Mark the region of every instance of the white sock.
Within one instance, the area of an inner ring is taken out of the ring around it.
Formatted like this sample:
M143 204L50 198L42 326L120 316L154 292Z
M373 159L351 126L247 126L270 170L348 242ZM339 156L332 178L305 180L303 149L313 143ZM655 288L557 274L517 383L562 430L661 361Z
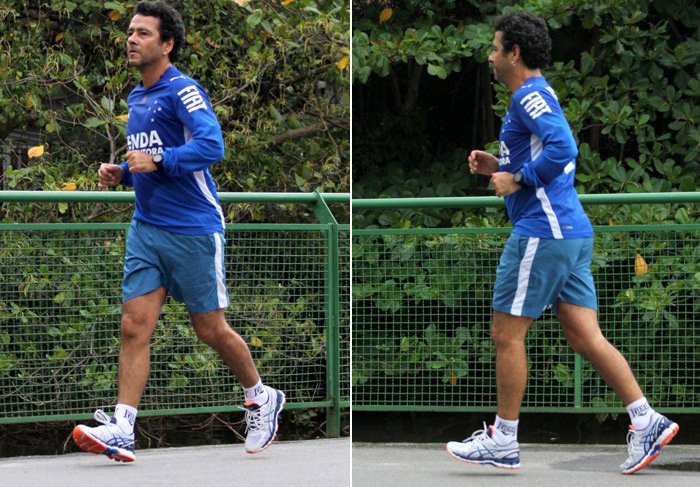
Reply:
M641 431L648 428L656 412L649 404L646 398L643 397L626 406L628 412L632 423L636 431Z
M116 404L114 416L117 420L117 425L121 428L124 433L129 434L133 434L135 422L137 416L138 410L131 406L124 404Z
M493 429L493 438L496 443L503 446L509 444L514 441L517 441L517 436L519 420L505 420L496 415L496 418Z
M254 402L261 405L267 402L268 398L268 393L260 378L259 381L253 387L247 388L244 387L245 399L245 403Z

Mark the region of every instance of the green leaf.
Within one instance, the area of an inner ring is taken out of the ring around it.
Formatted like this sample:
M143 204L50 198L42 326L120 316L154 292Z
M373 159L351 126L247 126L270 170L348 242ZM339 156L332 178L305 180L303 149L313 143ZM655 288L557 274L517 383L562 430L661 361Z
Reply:
M679 186L680 191L689 192L693 192L697 191L697 186L696 182L694 178L689 176L685 176L681 178Z
M428 64L428 66L427 70L429 74L437 76L441 79L445 79L447 77L447 73L444 67L438 65Z
M114 101L104 96L103 96L100 101L101 106L107 111L111 114L114 110Z
M93 129L106 124L107 122L104 120L100 119L96 117L89 117L82 125L86 128Z
M675 216L675 220L680 224L686 224L691 223L691 221L686 209L684 208L679 208L676 212Z
M581 74L585 75L591 72L594 66L595 62L588 52L584 52L581 57Z
M263 18L263 14L261 10L256 10L256 11L247 17L245 21L248 26L252 28L253 28L260 24Z
M284 123L284 119L280 113L275 106L271 104L269 108L270 109L270 113L275 120L279 123L282 124Z

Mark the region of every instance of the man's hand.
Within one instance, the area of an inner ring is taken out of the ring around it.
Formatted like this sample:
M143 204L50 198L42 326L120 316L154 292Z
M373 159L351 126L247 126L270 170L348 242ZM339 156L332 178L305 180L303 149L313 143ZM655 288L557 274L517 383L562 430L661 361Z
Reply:
M468 157L469 166L471 174L491 175L499 170L498 158L491 154L480 150L473 150Z
M120 165L112 164L102 163L98 171L98 189L102 190L118 184L122 181L124 171Z
M126 160L130 173L146 173L156 171L157 167L153 161L153 157L146 153L139 151L130 151L126 153Z
M514 182L513 174L509 172L494 172L491 177L491 183L493 184L496 196L502 197L514 193L522 187Z

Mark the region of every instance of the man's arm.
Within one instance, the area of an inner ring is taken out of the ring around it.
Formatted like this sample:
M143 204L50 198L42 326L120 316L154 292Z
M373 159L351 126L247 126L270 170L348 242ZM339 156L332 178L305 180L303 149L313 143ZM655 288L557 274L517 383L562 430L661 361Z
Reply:
M177 115L185 127L187 141L183 146L167 148L162 154L164 172L172 176L178 176L207 168L224 157L224 144L220 126L206 94L189 80L183 79L173 83L172 88L176 98L174 102Z
M549 105L555 103L548 94L544 94L538 91L533 91L518 98L514 104L519 116L529 130L542 141L542 150L540 155L530 162L525 163L521 170L525 185L531 187L543 187L549 184L566 170L569 163L573 163L578 153L577 147L569 126L563 114L560 110L555 113Z

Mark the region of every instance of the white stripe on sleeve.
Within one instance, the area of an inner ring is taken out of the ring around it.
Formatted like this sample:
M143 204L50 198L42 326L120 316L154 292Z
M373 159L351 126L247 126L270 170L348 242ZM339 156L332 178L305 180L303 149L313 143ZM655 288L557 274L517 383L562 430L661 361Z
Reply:
M559 223L555 213L552 207L549 199L544 189L545 188L536 188L536 196L540 201L544 212L548 220L554 239L563 239Z

